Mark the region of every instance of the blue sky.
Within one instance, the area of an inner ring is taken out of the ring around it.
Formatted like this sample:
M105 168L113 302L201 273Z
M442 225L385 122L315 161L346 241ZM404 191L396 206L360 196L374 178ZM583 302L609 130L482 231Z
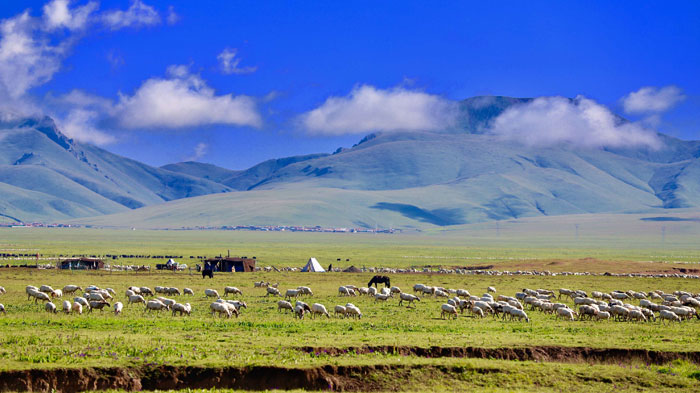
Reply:
M402 108L448 108L445 103L478 95L502 95L522 97L583 95L620 113L682 139L700 139L700 3L578 2L364 2L165 1L102 1L98 3L65 0L71 19L55 19L51 28L43 8L49 1L2 2L0 17L8 21L28 9L35 22L28 36L63 50L43 67L54 67L41 79L7 93L17 103L13 111L33 110L51 114L77 138L100 143L106 149L156 166L192 158L239 170L270 158L335 150L352 145L371 129L391 129L394 116L383 111L381 119L353 133L341 120L328 118L343 105L352 105L362 94ZM205 111L188 116L149 109L161 99L182 102L169 93L169 81L218 102L230 117ZM664 109L627 111L621 99L644 87L659 89L672 85L676 99ZM419 128L439 127L431 114L410 119ZM77 16L81 6L88 16L83 22ZM314 123L305 116L318 108ZM363 116L365 112L350 112L346 116ZM18 83L15 78L5 77L7 84ZM225 53L229 54L228 69L224 63ZM409 123L394 128L412 128ZM4 75L14 75L16 67Z

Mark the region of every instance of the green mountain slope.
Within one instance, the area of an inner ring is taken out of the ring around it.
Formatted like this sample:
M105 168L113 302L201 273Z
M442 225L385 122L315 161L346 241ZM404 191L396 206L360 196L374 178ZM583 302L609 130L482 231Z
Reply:
M108 152L94 146L77 143L62 135L50 118L24 120L0 125L0 184L10 186L12 195L24 195L24 203L6 203L4 213L24 221L51 221L73 217L113 213L180 198L230 191L228 187L208 180L152 167ZM56 199L69 203L61 208L50 209L45 204ZM33 191L24 193L19 190Z

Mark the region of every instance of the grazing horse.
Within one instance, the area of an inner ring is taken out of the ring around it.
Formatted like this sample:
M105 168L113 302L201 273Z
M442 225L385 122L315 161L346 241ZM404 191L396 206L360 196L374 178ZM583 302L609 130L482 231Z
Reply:
M213 277L213 270L211 269L203 269L202 271L202 275L203 279L208 276L211 280Z
M383 283L384 283L386 287L390 287L391 286L389 277L385 276L375 275L370 281L367 286L370 287L374 284L378 289L378 284Z

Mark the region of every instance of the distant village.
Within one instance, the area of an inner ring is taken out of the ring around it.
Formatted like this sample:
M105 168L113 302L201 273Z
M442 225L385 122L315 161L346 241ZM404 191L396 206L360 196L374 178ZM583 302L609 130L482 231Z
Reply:
M204 226L184 227L176 229L163 229L166 230L221 230L244 231L282 232L286 231L293 232L314 232L337 233L381 233L388 234L399 233L403 230L392 228L377 228L373 229L369 228L324 227L320 226L254 226ZM104 228L100 226L52 223L54 224L38 223L29 223L15 222L13 223L0 223L0 228ZM130 228L134 230L137 228Z

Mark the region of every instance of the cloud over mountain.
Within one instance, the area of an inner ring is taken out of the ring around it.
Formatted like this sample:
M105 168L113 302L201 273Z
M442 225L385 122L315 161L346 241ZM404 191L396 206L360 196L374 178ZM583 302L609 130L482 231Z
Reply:
M457 104L438 96L418 91L408 90L400 87L384 90L368 85L362 85L354 88L349 95L342 97L330 97L320 106L300 116L301 123L310 133L331 135L361 133L376 131L396 131L437 130L450 127L455 124L457 113Z
M527 103L513 106L507 109L490 123L489 132L506 140L518 141L529 146L549 146L563 144L586 148L605 147L645 146L656 149L663 145L656 133L637 124L624 121L616 116L607 108L584 96L579 96L572 100L562 97L541 97Z
M625 112L630 114L661 113L666 111L685 99L685 97L681 89L675 86L667 86L660 88L647 86L642 88L623 97L622 102Z

